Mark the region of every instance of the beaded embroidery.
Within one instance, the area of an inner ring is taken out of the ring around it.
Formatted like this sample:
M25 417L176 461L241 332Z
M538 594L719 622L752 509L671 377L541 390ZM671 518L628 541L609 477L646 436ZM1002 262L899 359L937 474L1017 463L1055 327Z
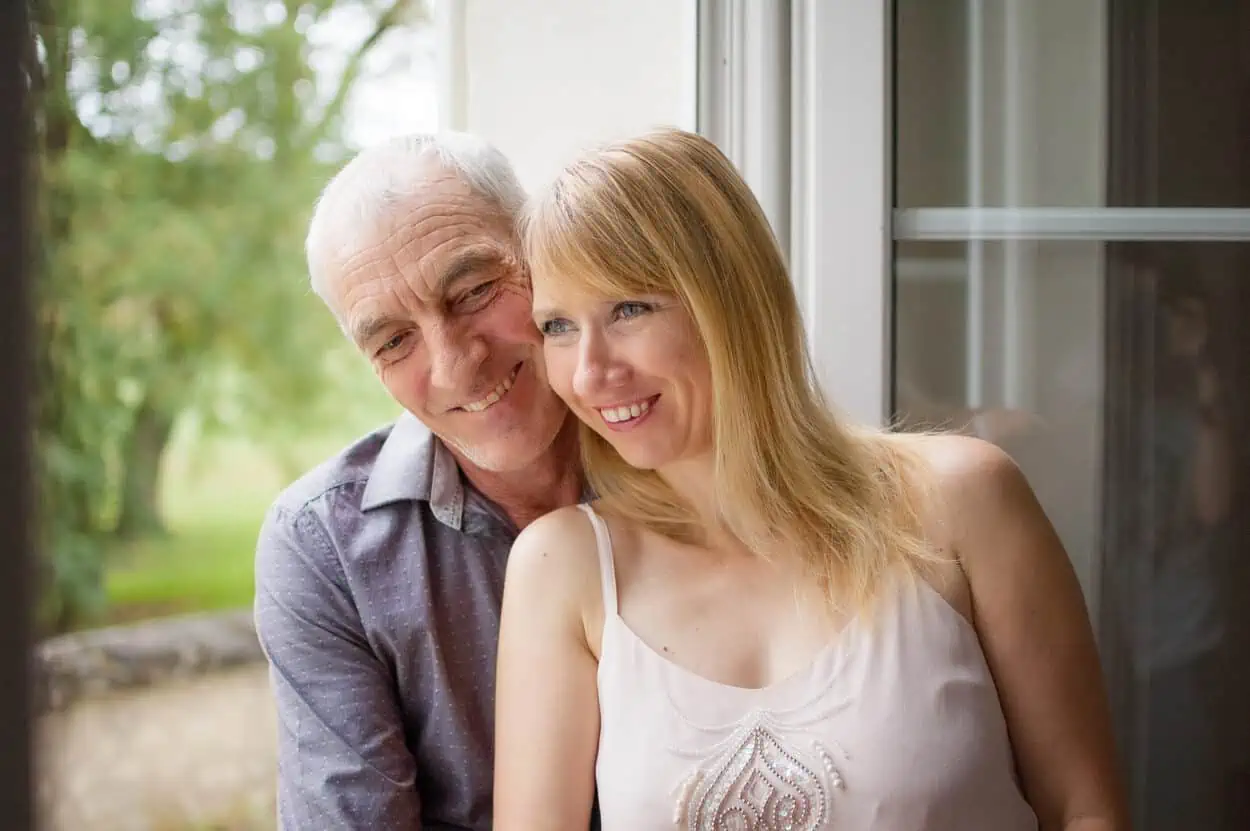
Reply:
M764 724L756 723L736 738L706 772L695 772L682 790L676 819L691 831L816 831L823 828L829 812L829 795L822 777L802 762L796 754L789 751ZM842 783L830 760L822 759L831 777Z

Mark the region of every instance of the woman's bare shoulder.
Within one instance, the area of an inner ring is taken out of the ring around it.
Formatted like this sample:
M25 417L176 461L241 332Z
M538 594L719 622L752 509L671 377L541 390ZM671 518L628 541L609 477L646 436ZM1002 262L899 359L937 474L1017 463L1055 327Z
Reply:
M973 560L999 559L1010 553L1033 549L1062 551L1055 533L1026 476L1011 456L998 446L980 439L961 436L932 436L917 444L931 472L934 494L932 515L965 567Z
M943 512L964 506L971 501L981 507L987 507L980 501L987 496L1002 495L1003 488L1017 488L1025 482L1024 476L1010 455L1000 447L982 439L957 434L928 434L908 437L903 440L915 457L921 461L925 483L930 494L936 497L936 506Z
M592 622L602 618L602 586L596 535L590 519L578 506L567 506L542 516L525 527L514 542L508 557L505 596L511 596L513 605L552 605L562 607L568 615L582 620L591 631L599 627Z
M596 536L590 518L577 506L567 506L543 515L526 526L518 535L511 549L508 566L510 574L515 568L527 571L574 573L587 568L596 569Z
M894 439L924 461L934 473L943 478L966 475L970 472L1003 463L1012 464L1010 456L997 445L983 439L956 433L895 433Z
M1006 489L1019 489L1023 476L1009 455L995 445L980 439L959 435L929 434L906 437L904 441L920 464L919 474L924 495L920 502L923 532L940 558L928 575L930 583L965 618L972 620L972 589L966 567L966 556L976 550L970 544L978 534L978 526L1000 522L1011 510L1003 501Z

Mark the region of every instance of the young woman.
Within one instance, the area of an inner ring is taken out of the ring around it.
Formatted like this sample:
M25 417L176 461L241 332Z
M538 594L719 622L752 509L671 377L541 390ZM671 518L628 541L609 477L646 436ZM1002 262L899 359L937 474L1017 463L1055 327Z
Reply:
M584 462L597 501L546 516L524 529L509 558L498 659L495 829L585 829L597 789L603 829L817 829L901 831L1118 831L1125 828L1100 671L1082 594L1060 542L1018 469L994 446L964 437L902 435L841 422L822 399L810 369L799 310L780 251L748 187L720 151L696 134L665 130L591 152L568 166L532 207L524 232L549 382L581 421Z

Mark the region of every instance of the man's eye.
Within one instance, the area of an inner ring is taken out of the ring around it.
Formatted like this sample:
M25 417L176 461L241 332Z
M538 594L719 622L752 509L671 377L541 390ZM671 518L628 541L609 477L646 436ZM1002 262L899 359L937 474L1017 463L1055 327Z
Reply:
M492 280L479 284L462 294L457 303L457 305L471 304L475 301L483 299L492 291L497 282Z
M544 336L551 337L566 333L570 327L569 321L557 318L546 321L541 325L540 330Z
M394 336L381 345L377 351L376 355L382 355L395 350L402 346L407 337L407 333L401 333Z

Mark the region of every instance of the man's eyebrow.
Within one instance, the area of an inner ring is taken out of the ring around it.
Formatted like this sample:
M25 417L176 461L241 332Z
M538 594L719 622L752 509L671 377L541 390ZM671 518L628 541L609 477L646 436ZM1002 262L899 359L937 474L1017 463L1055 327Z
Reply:
M501 252L493 248L483 247L463 251L456 255L445 268L439 277L436 284L438 292L443 295L447 294L457 281L481 271L496 267L502 263L504 259Z
M383 315L381 316L369 316L352 325L352 337L357 344L364 346L380 332L400 323L395 317Z

